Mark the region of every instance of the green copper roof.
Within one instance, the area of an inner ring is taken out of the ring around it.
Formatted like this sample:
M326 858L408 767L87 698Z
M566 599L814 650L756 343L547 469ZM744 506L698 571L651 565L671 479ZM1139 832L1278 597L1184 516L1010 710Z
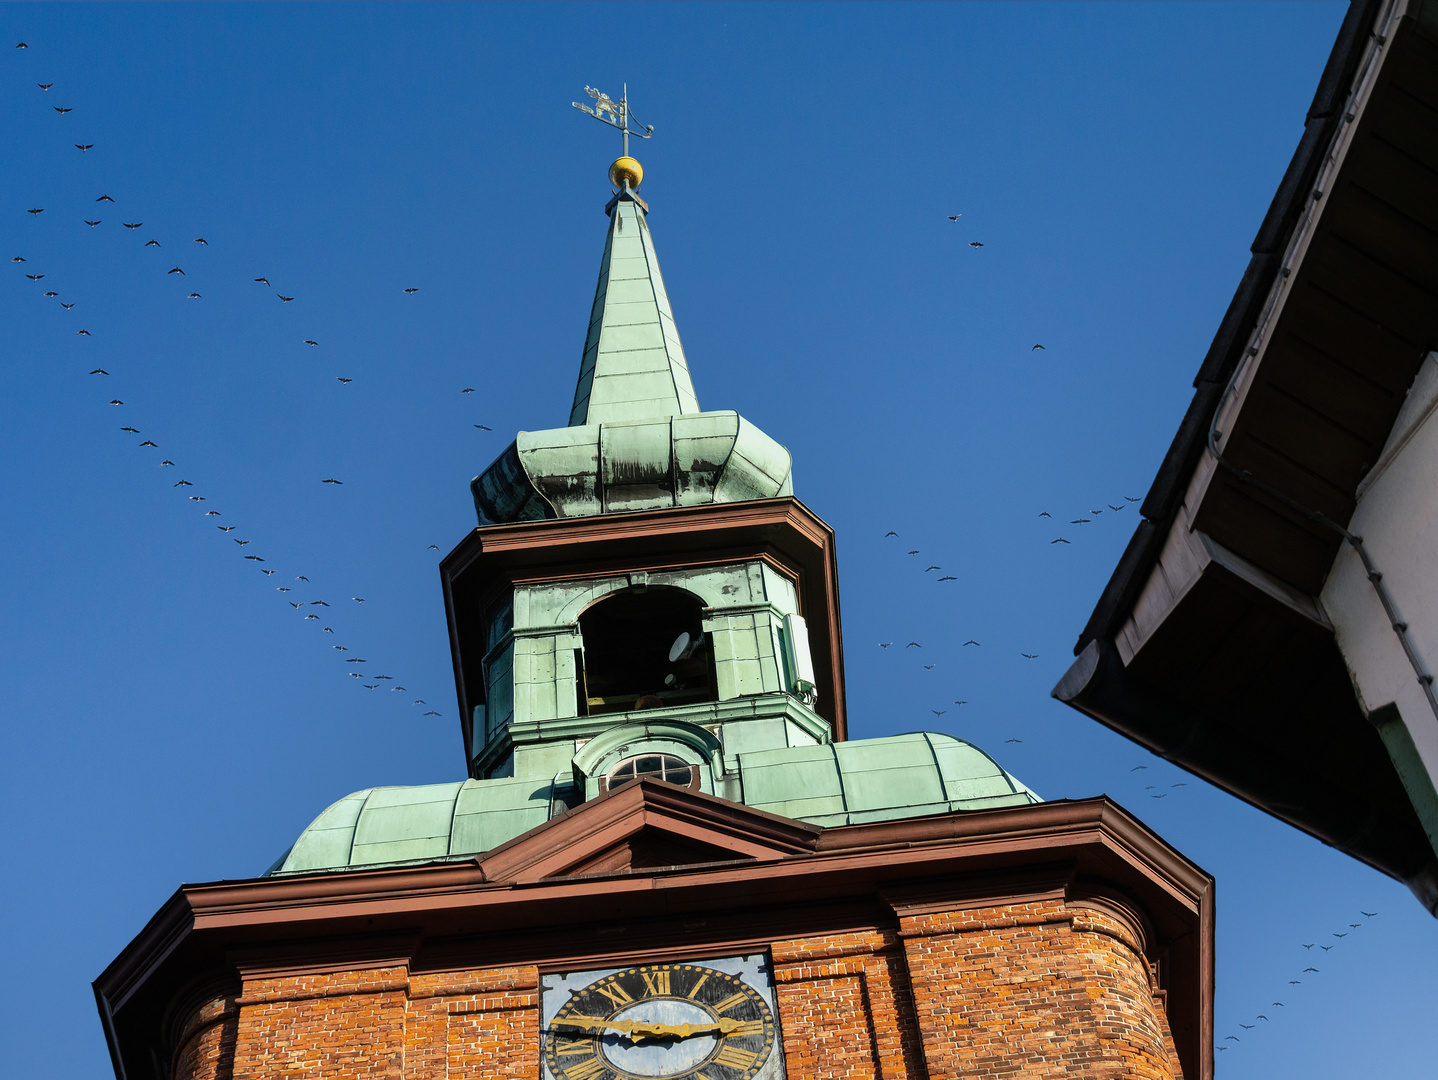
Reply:
M921 732L892 737L739 753L736 768L743 802L751 807L823 826L854 824L948 812L1024 805L1043 801L973 744L948 735ZM270 870L270 875L345 870L473 858L541 824L567 807L556 799L554 782L510 778L408 787L373 788L347 796L324 811ZM701 787L713 793L712 773L701 773Z
M691 414L700 412L646 220L646 209L626 192L609 204L610 224L570 419L570 426Z

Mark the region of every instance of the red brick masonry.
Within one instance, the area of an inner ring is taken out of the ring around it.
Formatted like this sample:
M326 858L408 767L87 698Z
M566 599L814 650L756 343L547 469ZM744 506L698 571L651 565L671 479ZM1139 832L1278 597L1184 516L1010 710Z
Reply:
M769 952L788 1080L937 1080L1070 1077L1207 1080L1212 1076L1212 881L1105 798L821 830L691 792L643 782L586 804L474 862L184 887L95 984L102 1017L122 1080L541 1080L539 986L541 974ZM668 854L702 842L704 862L662 867L636 866L627 854L654 850L656 838ZM598 857L609 870L575 874ZM714 861L715 848L728 845L735 859Z

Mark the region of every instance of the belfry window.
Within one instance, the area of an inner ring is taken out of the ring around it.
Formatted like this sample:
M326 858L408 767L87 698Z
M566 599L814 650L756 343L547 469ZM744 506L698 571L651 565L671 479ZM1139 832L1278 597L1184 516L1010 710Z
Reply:
M634 781L647 778L661 781L683 787L693 787L697 772L694 767L674 754L644 754L624 760L611 770L606 779L605 789L611 791Z
M590 715L628 711L716 700L713 654L702 628L704 605L700 599L679 588L653 586L626 589L609 595L582 614L579 620L583 644L583 668L579 691L581 711Z

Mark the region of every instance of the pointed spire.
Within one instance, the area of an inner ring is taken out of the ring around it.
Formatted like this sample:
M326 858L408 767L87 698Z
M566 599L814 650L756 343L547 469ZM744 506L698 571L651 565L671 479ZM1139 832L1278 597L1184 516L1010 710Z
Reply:
M611 220L569 425L574 426L692 414L700 412L646 220L647 209L630 188L632 174L618 168L625 162L641 177L637 162L625 157L614 163L622 188L607 209Z

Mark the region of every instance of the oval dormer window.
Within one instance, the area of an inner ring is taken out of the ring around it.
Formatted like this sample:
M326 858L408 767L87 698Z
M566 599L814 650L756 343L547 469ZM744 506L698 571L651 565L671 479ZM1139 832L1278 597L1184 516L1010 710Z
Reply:
M697 778L697 772L694 766L675 755L655 753L638 755L622 761L610 771L606 779L606 789L611 791L639 779L652 779L687 788L693 787Z

